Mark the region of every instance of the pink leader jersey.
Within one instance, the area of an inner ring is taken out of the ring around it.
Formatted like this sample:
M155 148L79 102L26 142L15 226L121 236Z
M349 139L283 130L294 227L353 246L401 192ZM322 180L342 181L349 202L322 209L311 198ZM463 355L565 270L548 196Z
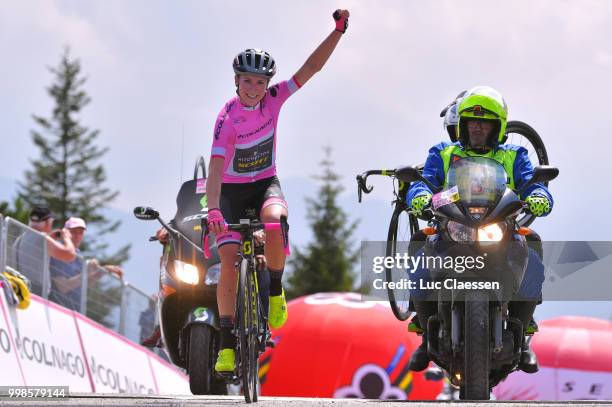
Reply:
M276 131L280 109L285 101L298 90L300 85L292 78L287 81L283 81L268 88L267 93L260 103L254 107L244 106L240 101L238 96L231 99L225 106L219 114L215 126L211 157L225 157L222 183L250 183L276 175Z

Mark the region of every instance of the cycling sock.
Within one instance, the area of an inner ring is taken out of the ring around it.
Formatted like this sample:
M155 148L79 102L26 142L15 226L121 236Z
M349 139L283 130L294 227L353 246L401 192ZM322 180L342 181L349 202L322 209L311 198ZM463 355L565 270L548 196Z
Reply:
M275 270L269 269L270 277L270 296L278 296L282 294L282 279L283 269L279 270Z
M235 349L235 343L236 339L232 331L234 328L234 322L232 316L220 316L221 340L220 349Z

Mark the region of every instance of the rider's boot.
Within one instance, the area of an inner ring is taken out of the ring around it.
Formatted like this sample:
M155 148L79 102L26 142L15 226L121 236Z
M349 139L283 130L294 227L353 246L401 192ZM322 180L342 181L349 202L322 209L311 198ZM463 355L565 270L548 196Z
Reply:
M524 332L528 329L531 323L535 309L537 305L537 301L512 301L509 305L510 316L520 319L523 324ZM530 347L530 343L523 336L523 341L521 354L518 367L523 371L527 373L536 373L539 369L537 357L534 351Z
M427 321L429 317L435 314L437 309L436 302L428 301L422 301L414 300L414 305L418 318L420 327L426 332L422 336L422 344L414 350L408 364L408 368L413 371L420 371L424 370L429 366L430 358L427 352L427 335L426 333Z

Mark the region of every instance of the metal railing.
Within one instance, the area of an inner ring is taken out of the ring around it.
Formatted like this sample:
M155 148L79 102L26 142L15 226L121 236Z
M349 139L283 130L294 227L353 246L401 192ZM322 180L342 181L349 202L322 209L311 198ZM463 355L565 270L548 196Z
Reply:
M79 256L72 262L63 262L49 256L47 236L11 218L0 215L0 272L9 267L18 271L31 281L31 292L80 313L137 343L148 337L153 331L157 321L155 299L111 273L97 263Z

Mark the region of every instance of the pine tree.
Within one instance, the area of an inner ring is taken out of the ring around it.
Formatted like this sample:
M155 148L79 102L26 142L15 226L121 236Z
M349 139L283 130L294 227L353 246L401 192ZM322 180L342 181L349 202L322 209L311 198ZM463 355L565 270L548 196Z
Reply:
M289 298L320 292L343 291L351 291L354 287L355 275L352 268L359 256L359 251L353 249L351 236L358 222L349 222L348 216L338 204L337 199L343 188L338 182L339 177L333 170L333 163L331 159L331 147L324 148L325 158L320 162L323 172L321 176L315 176L321 183L316 199L307 198L308 208L308 219L314 235L314 240L307 245L304 251L294 247L289 263L291 273L288 279L287 294Z
M104 235L116 231L121 222L108 220L103 213L104 208L117 197L119 191L113 191L104 185L106 181L106 173L100 161L109 148L100 148L95 143L99 135L99 130L91 130L80 123L78 115L92 100L82 88L87 79L81 75L81 66L78 59L71 59L70 52L67 47L57 68L49 68L54 76L54 83L46 90L55 103L50 118L33 115L33 119L40 129L31 131L33 142L40 152L40 158L31 161L33 168L25 172L25 182L19 184L19 196L31 205L44 201L49 207L62 225L68 217L77 216L86 220L89 229L81 248L84 253L95 256L103 261L119 264L128 258L129 244L110 256L105 252L109 245L101 239Z
M21 197L17 196L13 200L11 209L11 203L7 201L0 201L0 214L6 217L10 217L22 223L27 224L29 219L29 210L26 203Z

